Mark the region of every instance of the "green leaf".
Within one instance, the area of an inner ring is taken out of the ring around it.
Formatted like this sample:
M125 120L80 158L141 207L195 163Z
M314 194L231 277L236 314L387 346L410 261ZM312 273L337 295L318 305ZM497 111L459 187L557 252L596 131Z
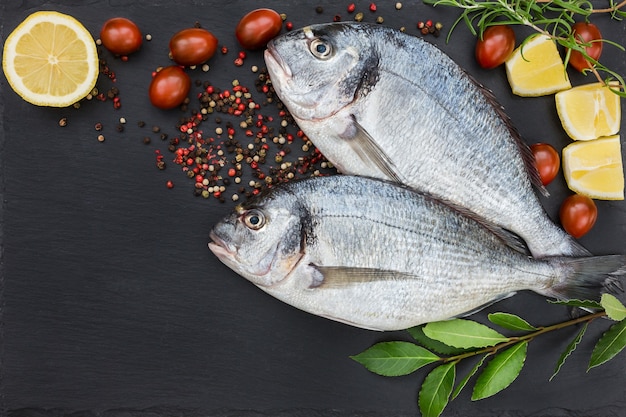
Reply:
M518 376L523 366L526 356L528 342L524 341L518 343L507 349L495 355L478 378L476 382L472 396L472 400L475 401L489 397L508 387Z
M452 394L451 399L454 400L465 386L469 380L478 370L482 365L488 356L487 354L480 359L470 371L463 380L460 381L454 390Z
M618 354L626 345L626 320L623 320L611 326L602 336L597 343L592 353L588 369L598 366L608 361Z
M600 309L602 308L601 304L595 301L587 300L546 300L552 304L563 305L575 307L587 308Z
M561 355L558 361L553 374L549 380L551 381L558 373L565 362L565 361L571 354L576 348L582 339L586 331L588 325L587 321L576 336L568 345L565 350Z
M614 295L604 293L601 298L601 304L607 314L609 318L615 321L620 321L626 319L626 308Z
M426 336L451 346L461 348L478 348L492 346L510 340L496 331L484 325L470 320L458 319L453 320L429 323L423 329Z
M419 344L432 351L439 353L439 354L452 356L467 352L467 349L456 348L445 344L439 341L430 338L424 334L423 327L425 326L416 326L408 329L407 330L409 333Z
M534 331L538 329L531 325L526 321L520 317L516 315L508 313L503 313L499 312L497 313L493 313L488 315L489 320L493 323L499 326L510 330L519 331Z
M396 376L407 375L424 366L440 360L438 356L418 345L408 342L397 341L395 342L384 342L378 343L361 353L350 358L366 367L371 372L384 376Z
M439 417L448 403L451 392L454 384L455 376L455 362L445 364L441 365L432 370L426 377L420 390L418 400L419 408L423 417Z

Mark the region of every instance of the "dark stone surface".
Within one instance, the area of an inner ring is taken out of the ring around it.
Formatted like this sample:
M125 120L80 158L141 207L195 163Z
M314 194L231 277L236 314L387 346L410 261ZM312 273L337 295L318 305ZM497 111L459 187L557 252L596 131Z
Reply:
M154 124L173 135L181 111L160 111L150 106L146 93L154 67L169 64L167 43L173 33L198 21L231 50L227 56L215 55L209 72L191 71L192 77L228 88L235 77L253 87L252 64L262 65L261 52L250 53L244 68L235 68L232 62L239 50L233 32L239 17L252 8L268 6L286 14L295 27L331 20L336 13L350 19L342 2L176 0L10 1L2 6L0 37L4 40L23 18L36 10L56 10L76 16L97 39L102 22L113 16L129 17L154 38L127 62L107 57L118 78L122 108L116 112L109 103L87 102L79 110L39 108L22 101L0 77L0 162L2 209L0 213L1 368L0 413L14 417L301 416L417 416L417 390L426 372L398 378L379 378L348 358L379 341L410 338L403 332L382 334L353 328L303 313L268 296L221 264L207 249L209 228L234 205L192 197L192 184L173 162L163 172L155 169L154 151L160 148L169 159L166 147L149 129ZM626 416L626 365L623 354L606 365L586 373L586 367L595 339L610 325L608 321L593 322L586 337L553 382L548 381L559 355L577 331L571 328L533 340L521 375L510 388L489 399L472 403L467 389L445 410L444 416ZM447 45L444 38L428 37L494 92L528 142L548 141L560 148L569 142L559 125L552 97L524 99L511 95L503 69L481 71L473 61L473 40L465 27L458 28ZM626 203L598 201L599 219L595 230L580 241L595 254L625 253ZM453 9L427 7L416 1L405 2L402 11L395 11L393 2L378 2L378 14L367 12L367 2L359 5L369 22L381 14L389 26L405 26L413 34L417 20L441 20L448 29L458 14ZM504 311L520 314L538 326L566 320L568 312L533 294L520 294L474 316L483 321L487 312ZM561 177L548 187L553 196L541 200L555 219L560 202L568 192ZM626 39L626 25L598 17L607 38ZM625 54L607 45L606 63L626 73ZM99 144L93 125L101 121L106 141ZM128 120L124 133L114 130L120 116ZM57 126L61 116L69 118L66 128ZM472 365L460 365L458 373L463 376ZM164 187L167 179L177 183L172 191ZM153 137L151 145L141 143L144 136ZM317 5L324 6L324 14L314 13ZM144 120L148 127L138 128L138 120ZM574 83L582 83L582 76L573 76Z

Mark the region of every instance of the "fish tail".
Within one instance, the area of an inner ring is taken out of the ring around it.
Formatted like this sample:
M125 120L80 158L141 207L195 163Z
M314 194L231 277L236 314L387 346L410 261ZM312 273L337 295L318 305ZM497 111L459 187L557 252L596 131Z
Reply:
M626 276L626 255L610 255L579 258L569 258L561 257L551 259L563 273L558 281L544 292L548 296L563 300L573 299L599 301L602 294L607 293L616 294L623 291L622 279Z

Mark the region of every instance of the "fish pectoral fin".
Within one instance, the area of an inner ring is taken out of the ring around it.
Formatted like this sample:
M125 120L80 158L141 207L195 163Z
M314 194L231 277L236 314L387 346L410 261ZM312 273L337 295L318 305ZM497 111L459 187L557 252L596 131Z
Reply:
M410 279L414 280L419 278L415 275L409 274L401 272L371 268L345 267L341 266L319 266L312 264L309 266L316 271L315 275L317 276L310 288L346 288L357 285L375 282L386 281L396 281Z
M489 302L482 305L469 311L456 316L457 318L466 317L474 314L500 301L513 296L517 293L515 292L512 292L508 293L502 294L497 297Z
M348 142L351 148L366 165L373 165L390 180L398 183L402 183L395 165L391 159L375 141L372 137L357 121L355 116L351 114L352 124L351 129L348 129L349 133L342 135Z

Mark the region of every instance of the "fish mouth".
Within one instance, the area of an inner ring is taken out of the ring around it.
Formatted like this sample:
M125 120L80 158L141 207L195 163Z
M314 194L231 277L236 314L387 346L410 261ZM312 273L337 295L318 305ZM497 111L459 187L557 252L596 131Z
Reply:
M221 238L212 230L209 235L209 236L212 241L208 243L208 247L218 258L229 257L233 257L235 254L235 249L230 247L226 242L226 241Z
M277 51L275 47L271 41L267 46L267 48L264 52L264 58L269 71L273 70L272 72L276 73L278 68L282 73L282 75L288 79L291 79L293 74L289 66L285 62Z

